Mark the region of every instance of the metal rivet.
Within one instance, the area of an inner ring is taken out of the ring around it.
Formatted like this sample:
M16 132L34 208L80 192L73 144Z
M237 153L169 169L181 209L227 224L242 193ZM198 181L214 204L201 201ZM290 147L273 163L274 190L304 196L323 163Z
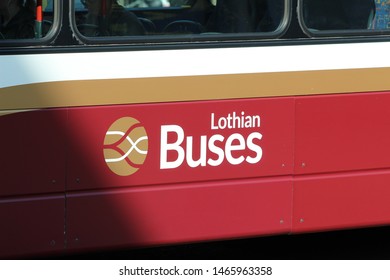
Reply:
M306 163L302 163L301 165L303 168L306 167Z
M53 239L50 243L50 244L53 248L56 244L56 241L54 240Z
M304 219L302 217L300 220L300 223L304 223Z
M56 184L56 180L54 178L52 181L52 184Z
M76 178L76 183L80 183L80 179L78 178Z
M280 221L280 224L284 224L284 220L282 218Z

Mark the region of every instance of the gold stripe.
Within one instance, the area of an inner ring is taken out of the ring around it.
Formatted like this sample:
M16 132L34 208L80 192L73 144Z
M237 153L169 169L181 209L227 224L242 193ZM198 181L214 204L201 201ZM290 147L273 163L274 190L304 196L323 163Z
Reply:
M0 111L0 117L3 116L13 114L25 112L31 111L33 110L7 110L3 111Z
M290 96L324 94L381 91L390 90L390 68L372 68L366 69L331 70L290 72L199 76L122 79L75 81L50 82L17 86L0 89L0 110L14 110L81 106L162 102L208 100L265 97Z

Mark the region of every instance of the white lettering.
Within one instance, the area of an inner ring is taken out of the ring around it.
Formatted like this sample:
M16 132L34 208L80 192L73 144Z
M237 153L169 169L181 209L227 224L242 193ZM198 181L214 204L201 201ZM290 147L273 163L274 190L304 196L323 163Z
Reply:
M218 125L219 129L225 129L227 125L227 119L225 118L220 118L218 121Z
M233 133L227 138L220 134L215 134L210 136L204 135L200 135L199 142L194 140L194 136L186 136L185 132L182 127L175 125L162 125L161 131L160 169L174 169L180 167L185 161L190 168L210 166L220 166L225 160L232 165L239 165L245 162L252 164L260 162L263 156L263 150L259 143L262 139L262 134L258 132L253 132L246 137L239 133ZM221 116L217 117L213 112L211 115L211 130L216 130L244 128L253 128L260 127L261 119L259 115L246 115L243 110L239 115L235 112L230 113L226 116Z
M218 126L215 126L214 123L214 113L212 113L211 116L211 130L215 130L218 129Z
M255 152L257 156L253 157L247 156L246 159L247 162L251 164L255 164L259 162L261 160L263 153L262 148L258 145L257 145L252 141L255 139L261 140L262 139L262 135L260 133L256 132L250 134L247 139L247 145L250 150Z
M218 166L223 162L224 158L224 150L219 147L215 145L215 142L221 142L221 144L224 140L224 137L221 135L218 134L211 136L208 142L209 149L210 151L218 156L217 159L211 159L213 158L208 159L207 163L212 166Z
M199 160L195 161L193 158L193 138L194 137L191 136L187 137L186 154L186 158L187 162L190 167L194 168L198 166L206 166L206 162L207 144L207 137L205 136L201 136L200 147L200 156Z
M245 115L245 112L241 112L241 115L239 115L235 112L231 113L230 112L227 116L223 116L219 117L216 121L215 115L213 112L210 117L211 123L211 130L224 129L234 129L251 128L260 127L260 124L261 120L259 115L253 115L251 116Z
M241 151L245 149L245 140L243 136L237 133L236 133L234 134L233 134L227 139L225 147L226 158L231 165L236 165L241 164L244 160L245 159L242 155L237 158L233 158L232 151ZM236 145L233 144L233 141L236 141L240 142Z
M185 156L184 149L180 146L184 139L184 131L180 126L176 125L166 125L161 127L161 137L160 160L160 169L171 169L179 167L183 163ZM168 151L177 151L177 159L173 161L169 162L168 159ZM168 133L174 133L178 136L176 142L172 143L168 143Z

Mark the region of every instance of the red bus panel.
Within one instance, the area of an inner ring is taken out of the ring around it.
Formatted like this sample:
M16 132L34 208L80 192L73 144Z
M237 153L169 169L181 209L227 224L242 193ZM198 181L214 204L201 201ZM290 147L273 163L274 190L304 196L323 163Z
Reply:
M0 196L24 195L33 194L61 192L65 191L66 144L65 130L67 123L67 114L66 110L56 109L58 110L44 110L13 113L0 117L1 144L0 147L0 168L1 172L0 181Z
M146 245L218 239L289 232L291 225L294 118L294 98L271 99L240 100L100 107L69 109L69 185L67 199L67 223L69 246L74 249L131 245ZM145 156L147 150L147 155L140 161L131 157L132 153ZM127 162L124 170L115 165L120 161ZM108 140L112 135L119 136L113 140Z
M390 112L389 108L390 100L390 93L368 93L366 94L334 95L296 98L296 132L295 155L295 174L302 174L336 172L385 168L390 167Z
M295 178L294 183L294 198L293 232L299 232L329 230L348 228L390 224L390 209L389 205L390 189L390 171L373 171L369 172L358 172L328 175L319 175Z
M63 252L65 248L64 239L64 228L65 206L64 196L35 196L37 197L6 199L0 199L0 220L2 224L0 238L0 258L30 255L58 253Z
M89 249L107 247L152 245L287 233L296 233L390 224L390 211L388 205L390 174L390 110L390 93L359 94L213 101L180 103L89 107L34 111L3 115L0 119L0 128L3 132L0 165L2 172L0 179L0 218L8 226L1 235L2 256Z
M214 183L181 184L169 186L136 187L119 190L79 193L68 195L67 212L68 245L70 250L90 249L100 247L132 246L163 244L190 241L202 241L238 237L244 237L268 234L287 233L291 230L292 188L292 182L291 177L277 177L269 179L230 181Z
M390 172L386 169L390 168L390 93L366 93L360 94L301 97L296 99L296 120L295 175L303 175L294 177L294 204L293 232L329 230L389 224L390 220L389 196Z
M293 140L294 98L272 99L241 100L141 105L98 107L69 109L69 129L67 133L69 140L69 190L83 190L95 188L127 187L143 185L200 181L286 175L293 174ZM130 174L117 174L113 164L124 164ZM109 133L122 133L123 139L118 138L116 143L109 143ZM148 153L142 163L132 159L131 154ZM115 160L130 151L129 157L120 162L107 164L105 160ZM142 147L141 139L147 139L147 146ZM144 131L139 135L131 134L138 129ZM106 151L110 159L105 158Z

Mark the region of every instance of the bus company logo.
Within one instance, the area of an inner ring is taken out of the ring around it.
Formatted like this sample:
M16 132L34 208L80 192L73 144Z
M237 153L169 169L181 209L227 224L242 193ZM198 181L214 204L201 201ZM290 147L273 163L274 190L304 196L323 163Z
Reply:
M138 171L143 164L146 158L148 150L148 137L145 129L138 120L130 117L124 117L115 121L109 128L104 139L104 147L103 145L104 158L107 165L112 172L120 176L128 176L133 174Z

